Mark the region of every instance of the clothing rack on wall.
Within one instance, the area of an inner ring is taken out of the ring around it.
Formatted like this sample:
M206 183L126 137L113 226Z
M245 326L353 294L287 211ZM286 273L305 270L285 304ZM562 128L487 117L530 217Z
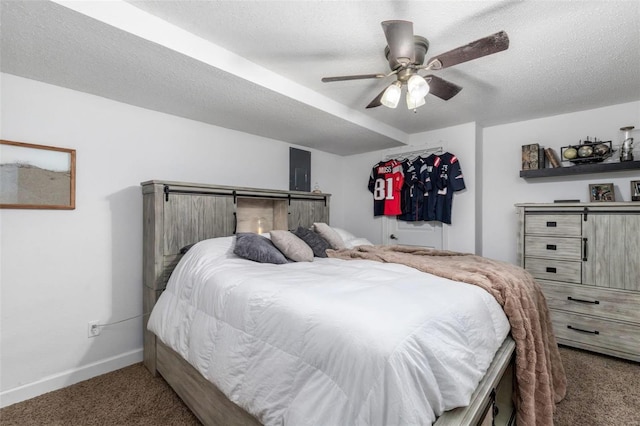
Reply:
M412 158L417 156L421 156L428 155L434 153L441 153L445 151L441 145L437 147L425 148L417 150L411 151L388 154L384 157L384 162L393 159L397 159Z

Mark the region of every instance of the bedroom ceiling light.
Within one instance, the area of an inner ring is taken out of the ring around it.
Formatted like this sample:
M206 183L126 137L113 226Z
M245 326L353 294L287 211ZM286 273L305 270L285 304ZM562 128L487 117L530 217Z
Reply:
M428 84L426 80L422 77L416 74L414 74L408 79L407 84L407 93L406 98L407 108L415 110L417 108L425 104L425 98L428 93L430 89Z
M331 82L351 80L384 78L395 75L400 84L398 88L388 87L376 96L365 108L373 108L384 105L394 109L398 105L394 98L400 96L401 86L407 84L411 98L407 98L407 105L412 109L425 103L423 98L429 93L429 83L435 88L432 94L444 100L449 100L463 88L434 75L419 76L418 71L435 71L506 50L509 46L509 39L507 33L502 31L464 45L437 56L429 58L425 65L425 58L429 48L429 41L424 37L415 35L413 31L413 22L402 20L388 20L381 23L387 43L384 53L389 65L391 73L376 73L353 75L345 75L321 78L322 82ZM387 92L394 96L393 101L385 99Z
M418 96L416 97L411 94L412 93L407 93L406 98L407 109L415 109L425 104L425 100L424 96L422 97Z
M406 82L407 86L406 100L407 108L415 110L417 108L425 104L425 98L430 89L426 80L422 77L414 73ZM403 82L399 80L391 84L387 88L383 93L380 99L381 104L390 108L396 108L399 102L401 95Z
M390 85L385 91L380 101L384 106L391 108L396 108L398 104L399 100L401 96L401 89L402 85L400 81L396 81Z
M408 92L412 98L419 98L417 97L424 98L429 92L430 88L426 80L422 77L416 74L414 74L408 79L407 84Z

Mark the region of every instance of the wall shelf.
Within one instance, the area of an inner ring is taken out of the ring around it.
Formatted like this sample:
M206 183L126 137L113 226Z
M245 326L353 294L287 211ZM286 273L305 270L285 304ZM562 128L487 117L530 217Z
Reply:
M630 170L640 170L640 161L627 161L625 162L601 163L576 165L556 168L547 168L535 170L524 170L520 171L520 177L525 179L532 178L554 177L596 173L612 172Z

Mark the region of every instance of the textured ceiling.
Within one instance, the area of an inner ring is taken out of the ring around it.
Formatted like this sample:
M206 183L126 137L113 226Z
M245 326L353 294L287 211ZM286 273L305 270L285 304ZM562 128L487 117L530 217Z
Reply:
M406 144L411 134L473 121L488 126L614 104L640 99L640 3L636 1L519 1L497 2L475 1L210 1L54 2L2 0L1 21L2 48L0 65L1 71L184 117L342 155L369 151ZM383 107L365 110L364 106L394 79L321 83L322 76L388 72L383 50L386 42L379 22L390 19L405 19L414 22L414 33L430 39L427 58L504 29L511 37L509 50L439 71L437 75L463 87L462 92L447 102L429 95L426 104L414 113L401 106L394 110Z

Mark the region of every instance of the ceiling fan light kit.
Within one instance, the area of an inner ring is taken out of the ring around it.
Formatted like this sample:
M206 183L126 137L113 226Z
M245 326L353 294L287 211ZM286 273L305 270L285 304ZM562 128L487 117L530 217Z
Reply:
M407 83L406 103L408 109L414 110L426 103L425 98L429 91L429 86L426 80L422 77L414 73L408 80ZM385 90L381 100L381 104L390 108L396 108L399 102L401 96L402 86L403 83L399 81L395 81L389 86Z
M380 101L382 105L391 108L396 108L399 102L401 95L401 88L402 86L400 82L396 81L386 88Z
M429 92L429 86L426 80L422 77L417 74L413 74L409 79L407 83L407 88L412 97L425 97Z
M503 31L493 34L429 59L426 65L423 65L429 46L428 39L413 34L413 22L398 20L390 20L381 22L387 43L384 53L389 65L391 72L387 74L381 73L331 77L323 77L322 82L330 82L361 79L378 78L384 78L392 75L396 75L396 81L390 84L369 103L366 108L373 108L382 105L392 108L396 108L401 96L402 86L407 85L406 101L408 109L414 109L425 104L425 97L430 94L447 101L461 91L462 87L434 75L421 76L418 72L423 70L428 71L435 71L505 50L509 48L509 39L507 33Z
M409 93L407 93L406 99L407 109L414 110L414 111L419 107L425 104L426 102L424 95L423 97L417 96L418 97L413 96Z

